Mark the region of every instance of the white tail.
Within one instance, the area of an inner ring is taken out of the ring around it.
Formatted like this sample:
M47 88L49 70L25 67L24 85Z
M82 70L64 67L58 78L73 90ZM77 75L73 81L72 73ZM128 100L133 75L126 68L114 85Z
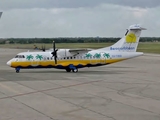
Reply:
M140 27L140 25L136 25L138 24L134 25L131 25L127 31L124 37L121 38L118 42L111 46L110 47L102 48L103 50L118 51L130 52L134 52L138 49L137 48L139 41L141 33L141 30L147 30L144 28Z

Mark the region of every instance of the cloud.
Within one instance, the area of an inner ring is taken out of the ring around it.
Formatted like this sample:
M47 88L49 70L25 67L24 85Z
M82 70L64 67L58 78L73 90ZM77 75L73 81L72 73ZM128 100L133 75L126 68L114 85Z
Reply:
M97 6L101 4L112 4L124 6L137 7L145 8L148 7L155 7L160 6L160 0L127 0L1 0L0 2L0 6L1 10L19 9L26 9L31 8L29 9L36 8L43 8L47 9L54 8L71 8L88 7L93 7Z
M155 7L160 6L160 1L158 0L137 0L139 1L135 0L107 0L107 3L109 3L125 6L135 7L146 8L151 8Z
M57 37L94 37L98 36L103 37L122 37L125 33L127 28L131 25L137 23L141 24L149 30L142 33L142 36L159 36L158 31L160 27L160 20L159 15L160 7L150 8L143 8L126 6L126 7L120 5L112 4L100 4L93 7L64 7L46 8L42 7L42 8L37 7L21 9L22 8L4 10L2 17L0 21L0 37L4 38L13 37L15 38L18 37L22 38L27 37ZM43 0L38 1L40 2L41 4ZM37 0L33 0L33 2Z

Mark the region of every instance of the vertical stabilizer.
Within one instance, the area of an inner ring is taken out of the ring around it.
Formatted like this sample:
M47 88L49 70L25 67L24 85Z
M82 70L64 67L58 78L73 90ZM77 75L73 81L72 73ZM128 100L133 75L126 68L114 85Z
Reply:
M141 33L142 30L146 30L147 29L143 28L139 25L135 24L136 25L131 25L127 31L124 37L121 38L118 42L111 46L110 47L102 48L103 50L118 51L131 52L135 52L137 49Z

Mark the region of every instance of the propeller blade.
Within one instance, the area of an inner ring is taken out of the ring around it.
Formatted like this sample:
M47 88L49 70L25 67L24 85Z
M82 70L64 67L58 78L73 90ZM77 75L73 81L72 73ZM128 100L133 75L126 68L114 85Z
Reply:
M55 55L54 60L55 58L55 64L57 64L57 57Z
M44 44L44 46L44 53L46 49L45 46Z
M56 50L55 42L53 40L53 52L51 54L54 56L55 64L57 64L57 51L59 50Z
M44 53L45 51L45 47L46 46L42 45L41 49Z
M53 40L53 49L54 53L56 48L55 47L55 42Z

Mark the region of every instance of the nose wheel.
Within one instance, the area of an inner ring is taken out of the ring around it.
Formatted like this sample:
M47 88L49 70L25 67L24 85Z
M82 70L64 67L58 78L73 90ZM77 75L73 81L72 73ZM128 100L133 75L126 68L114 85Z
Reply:
M15 67L16 73L19 73L20 72L20 68L16 68Z

